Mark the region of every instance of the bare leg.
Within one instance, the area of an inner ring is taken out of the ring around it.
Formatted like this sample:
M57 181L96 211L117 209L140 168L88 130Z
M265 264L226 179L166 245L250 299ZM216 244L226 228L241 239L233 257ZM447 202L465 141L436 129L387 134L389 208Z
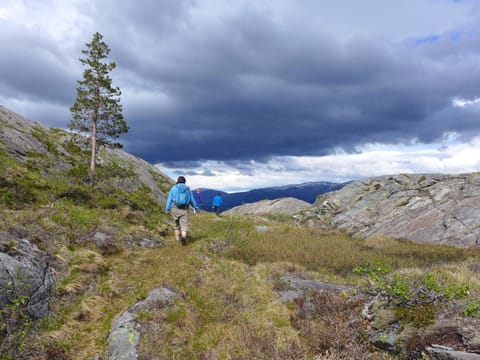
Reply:
M186 245L187 243L187 233L186 231L182 231L181 234L181 239L182 245Z

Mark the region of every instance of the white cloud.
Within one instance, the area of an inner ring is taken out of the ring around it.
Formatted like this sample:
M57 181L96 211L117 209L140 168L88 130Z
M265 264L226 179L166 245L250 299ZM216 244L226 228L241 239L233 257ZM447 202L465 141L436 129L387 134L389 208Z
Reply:
M1 8L0 9L0 20L5 20L9 18L10 14L10 13L7 9Z
M156 165L174 179L179 175L187 174L188 183L193 188L208 188L232 192L289 184L296 184L313 181L321 181L342 182L367 177L405 173L466 173L480 171L480 136L467 143L456 143L453 136L448 138L444 144L428 145L423 144L395 146L380 144L368 144L358 149L358 153L346 153L340 151L332 155L316 157L298 156L287 156L275 157L265 163L249 161L232 165L223 162L207 161L199 168L167 168L160 164ZM203 176L204 170L209 170L214 176Z
M472 105L480 102L480 98L474 98L473 100L469 100L456 97L457 98L452 99L452 105L455 107L463 107Z
M5 19L12 23L31 31L47 33L50 37L56 41L61 41L66 39L69 43L75 44L77 38L81 35L85 28L91 28L93 22L82 9L92 8L96 5L91 0L70 0L72 1L57 0L29 1L7 0L0 9L0 19ZM74 38L73 42L69 41Z

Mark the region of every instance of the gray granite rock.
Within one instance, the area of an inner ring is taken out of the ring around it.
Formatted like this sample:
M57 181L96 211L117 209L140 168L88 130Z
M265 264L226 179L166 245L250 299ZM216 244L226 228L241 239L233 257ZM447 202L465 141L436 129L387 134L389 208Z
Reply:
M337 191L321 195L311 209L296 217L301 221L307 222L315 219L320 226L339 229L352 236L366 238L378 235L384 235L399 239L406 239L419 243L427 243L474 248L480 247L480 173L452 175L423 174L384 176L354 182Z
M50 295L54 285L54 280L51 269L48 262L48 256L42 251L25 239L17 239L7 232L0 232L0 311L11 305L17 301L23 299L25 309L30 317L34 319L39 319L48 315L50 303Z
M163 287L152 290L145 299L135 304L129 309L115 318L112 325L108 340L109 355L108 360L136 360L138 356L136 348L140 340L140 332L138 328L136 318L139 311L151 309L159 304L171 303L176 295L172 290Z
M235 207L224 212L224 214L249 215L272 214L277 214L292 215L298 213L307 209L313 206L309 203L295 198L280 198L282 199L268 200L263 200L258 202L245 204Z
M431 360L480 360L480 354L466 352L464 351L460 351L452 349L453 348L437 345L433 345L425 349Z

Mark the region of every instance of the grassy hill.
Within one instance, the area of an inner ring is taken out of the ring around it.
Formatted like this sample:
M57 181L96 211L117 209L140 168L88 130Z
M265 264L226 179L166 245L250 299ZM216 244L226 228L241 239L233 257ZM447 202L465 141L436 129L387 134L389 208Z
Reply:
M430 336L438 323L446 319L459 332L464 330L460 324L476 324L480 307L479 250L416 244L379 237L365 240L349 237L337 232L296 225L290 217L280 216L249 217L228 216L220 217L204 212L192 217L192 237L188 246L184 247L175 242L168 217L163 213L163 198L149 185L140 180L146 171L138 171L138 164L104 155L95 186L85 183L85 165L88 153L75 143L68 143L65 131L43 129L36 139L45 145L46 150L17 152L3 142L0 152L0 233L12 235L12 240L0 248L0 255L14 255L17 247L13 234L18 234L48 254L57 279L49 316L33 322L24 312L25 298L9 289L11 302L1 310L0 359L108 359L109 331L115 318L141 300L153 289L162 286L174 290L177 295L172 305L156 304L156 308L139 311L137 320L141 335L137 350L139 359L391 359L395 356L372 345L372 329L380 330L398 323L403 329L400 340L403 353L418 354L432 341ZM299 278L351 285L352 292L322 292L307 289L299 299L283 300L279 294L291 286L280 279L286 274L293 274ZM372 298L378 298L372 309L378 314L372 322L361 317L361 311ZM166 192L172 181L161 174L151 173L158 188ZM152 239L157 246L152 248L137 246L145 239ZM98 241L99 234L105 235L105 241Z

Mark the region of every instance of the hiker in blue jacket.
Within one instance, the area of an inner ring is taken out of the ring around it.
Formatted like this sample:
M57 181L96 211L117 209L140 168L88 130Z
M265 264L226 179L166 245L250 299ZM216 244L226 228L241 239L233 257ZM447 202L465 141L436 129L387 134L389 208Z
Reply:
M200 209L201 208L203 207L202 197L201 199L200 189L196 189L196 190L193 194L196 202Z
M223 203L223 200L220 194L221 193L217 193L212 200L212 207L217 216L219 216L220 210Z
M170 190L165 209L174 219L174 229L176 241L181 241L182 245L187 245L187 237L189 229L189 211L190 205L195 213L200 210L190 189L186 184L186 180L184 176L179 176L175 185Z

